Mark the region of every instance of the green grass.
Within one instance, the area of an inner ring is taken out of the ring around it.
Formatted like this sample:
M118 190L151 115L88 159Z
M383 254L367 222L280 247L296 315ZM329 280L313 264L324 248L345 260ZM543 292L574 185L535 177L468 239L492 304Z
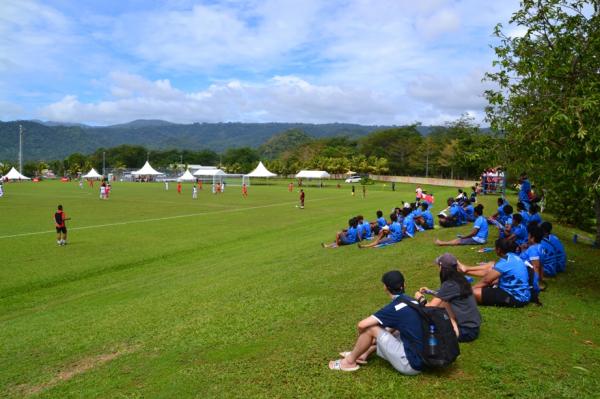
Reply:
M570 243L568 229L554 228L566 244L569 257L568 272L549 282L549 290L540 297L545 306L520 309L481 308L484 321L479 341L461 346L462 357L448 370L411 377L401 376L382 360L374 358L357 373L335 373L327 370L327 362L352 346L356 323L388 302L379 280L383 272L397 268L404 272L410 294L424 284L436 288L438 280L432 260L443 251L432 244L435 237L449 239L468 228L429 231L391 247L360 251L354 246L324 251L319 243L332 240L336 231L345 226L348 218L360 212L373 221L376 209L388 210L414 196L414 185L397 185L396 193L381 185L369 186L367 199L350 196L350 186L317 188L307 187L306 210L296 209L298 193L289 193L285 184L250 187L249 199L242 199L239 187L229 187L223 195L212 196L205 187L194 202L188 184L180 197L173 188L166 193L161 184L114 183L110 201L99 201L96 189L80 188L74 183L47 182L6 185L0 208L0 395L7 397L165 397L441 397L595 397L600 390L600 289L597 250ZM53 231L52 213L59 202L70 217L68 247L57 247ZM451 250L467 264L494 258L492 254L479 254L469 246ZM456 190L431 187L440 202ZM483 198L487 215L492 212L495 197Z

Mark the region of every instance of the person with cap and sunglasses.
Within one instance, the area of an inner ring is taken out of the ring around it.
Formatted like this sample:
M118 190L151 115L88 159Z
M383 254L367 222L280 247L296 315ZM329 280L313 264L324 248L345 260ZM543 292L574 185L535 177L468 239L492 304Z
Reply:
M435 262L439 268L439 276L441 284L440 289L433 291L427 287L423 287L415 293L415 297L420 303L424 303L428 306L445 308L450 318L459 342L467 342L474 341L479 335L481 320L481 316L470 284L458 270L458 261L456 257L448 252L436 258ZM432 300L428 302L424 294L429 294L433 296Z
M414 299L404 294L405 288L405 280L401 272L393 269L382 276L383 287L386 294L391 298L391 302L370 316L360 321L357 326L359 335L352 351L340 352L342 358L328 363L331 370L348 371L355 371L360 368L359 364L365 364L369 355L376 351L377 355L388 361L396 370L405 375L416 375L420 373L424 365L419 353L423 351L423 336L421 316L416 310L407 305L407 301L417 303Z

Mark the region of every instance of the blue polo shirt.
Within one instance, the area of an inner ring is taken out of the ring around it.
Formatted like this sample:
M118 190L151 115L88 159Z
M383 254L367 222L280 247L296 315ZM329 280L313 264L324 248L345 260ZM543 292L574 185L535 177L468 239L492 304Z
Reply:
M529 214L529 222L534 222L539 225L542 223L542 219L538 212L534 214Z
M380 228L386 226L387 224L387 223L386 219L382 216L383 217L379 217L377 220L378 225Z
M562 243L558 237L552 234L548 236L549 243L553 246L558 254L557 272L564 272L566 269L567 259L566 252Z
M542 265L544 272L544 276L555 276L559 267L558 266L561 257L557 250L547 237L542 240L540 244L540 261Z
M450 207L449 212L449 216L456 219L456 220L459 224L461 220L461 208L458 203L454 202Z
M434 226L434 219L429 209L426 209L428 210L422 212L422 216L427 227L427 228L432 229Z
M486 243L488 236L488 225L487 221L484 216L480 216L475 220L474 224L474 228L478 230L475 236L472 237L474 241L475 241L482 244Z
M518 198L520 202L529 203L530 201L528 194L531 190L531 185L530 183L526 178L521 185L520 192L519 190Z
M528 241L528 235L527 228L522 224L520 224L516 226L513 225L511 228L511 234L514 234L516 238L516 242L518 245L522 245Z
M475 220L474 209L473 205L471 203L464 208L464 210L466 214L466 219L468 222L472 222Z
M412 368L416 370L423 370L423 363L419 353L423 351L423 334L421 317L418 312L406 304L402 300L412 301L416 304L413 298L404 295L396 297L387 305L382 308L372 315L384 329L388 327L399 331L401 340L403 344L407 359Z
M522 224L526 226L529 224L530 218L530 214L525 210L521 210L520 213L522 217Z
M403 223L403 227L405 228L406 235L410 237L414 237L415 233L415 225L414 220L412 214L410 214L404 219Z
M402 232L402 228L401 224L397 222L393 222L389 227L390 227L390 231L388 235L392 240L393 242L397 242L401 241L403 236Z
M352 227L348 227L348 228L345 235L345 242L348 243L354 243L358 241L358 232L357 228Z
M363 239L369 239L372 237L372 233L371 229L370 224L368 221L364 220L363 221L359 226L360 231L362 240Z
M493 268L495 270L501 274L498 281L498 287L505 291L516 300L522 302L529 302L530 298L529 281L529 277L527 267L521 258L511 252L504 257L497 261Z

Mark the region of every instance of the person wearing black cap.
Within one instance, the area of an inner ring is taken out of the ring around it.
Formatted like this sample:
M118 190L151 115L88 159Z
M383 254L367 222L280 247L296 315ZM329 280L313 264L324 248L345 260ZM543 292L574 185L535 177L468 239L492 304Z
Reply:
M421 318L418 312L406 304L407 300L417 304L414 299L404 294L405 286L404 277L400 271L394 270L383 274L382 279L385 292L389 295L392 301L375 313L359 322L358 327L359 336L352 351L339 353L344 358L329 362L330 370L353 371L360 369L359 364L364 364L370 354L376 351L377 355L388 361L396 370L405 375L415 375L420 373L423 367L423 362L419 354L423 349L423 336Z
M441 284L440 288L436 291L431 290L427 287L423 287L415 293L415 298L420 302L425 302L427 307L441 307L446 309L458 338L459 342L469 342L474 340L478 337L481 323L481 316L470 284L458 270L458 261L456 257L448 252L436 258L435 262L439 267L439 276ZM423 294L431 294L434 298L428 302Z

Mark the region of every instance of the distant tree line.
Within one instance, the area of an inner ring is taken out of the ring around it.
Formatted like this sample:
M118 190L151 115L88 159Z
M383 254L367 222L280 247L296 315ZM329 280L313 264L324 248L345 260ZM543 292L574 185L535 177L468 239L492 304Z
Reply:
M103 155L106 167L116 171L141 167L147 159L155 168L165 170L174 166L194 164L219 166L231 173L247 173L257 166L259 160L263 160L268 169L280 175L293 174L302 169L317 169L339 174L351 171L362 173L458 178L477 178L485 168L497 165L501 156L501 138L484 131L470 118L462 117L455 121L433 129L428 135L422 135L415 125L379 130L361 138L355 139L344 136L315 138L298 129L291 129L274 136L258 148L244 147L230 148L220 154L211 150L151 150L139 145L122 145L110 148L99 148L90 154L74 153L61 160L30 162L24 165L24 174L31 176L39 175L43 169L51 169L59 176L86 172L93 167L102 173ZM0 171L9 170L10 164L5 163Z

